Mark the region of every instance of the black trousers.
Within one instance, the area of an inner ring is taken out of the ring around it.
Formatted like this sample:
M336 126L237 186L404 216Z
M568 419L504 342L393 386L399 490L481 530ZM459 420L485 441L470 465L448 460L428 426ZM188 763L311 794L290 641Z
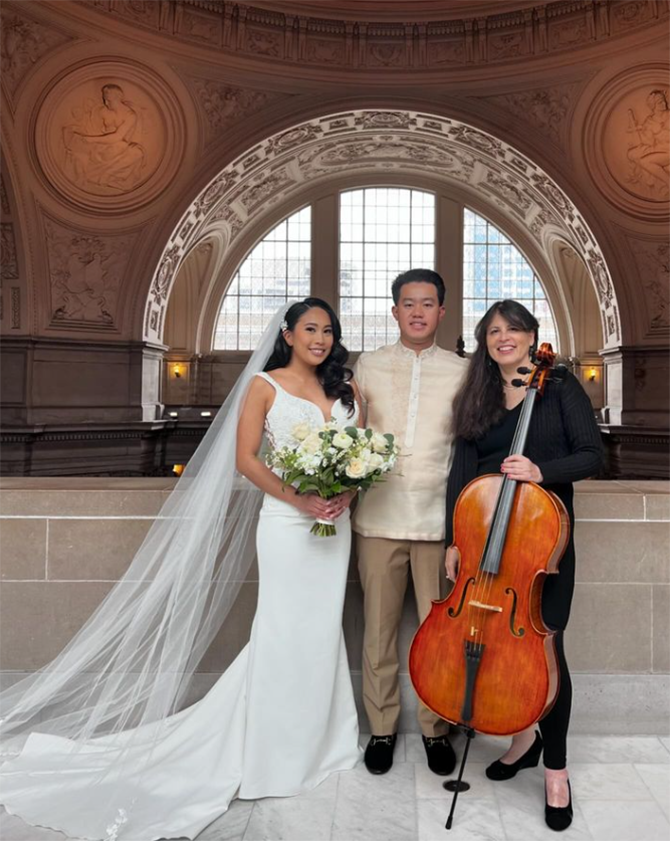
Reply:
M569 725L572 701L572 684L564 651L563 638L563 631L558 631L555 637L556 649L558 658L560 681L559 692L554 705L548 714L539 722L539 726L544 744L543 753L544 766L549 769L560 770L566 767L567 761L567 736Z

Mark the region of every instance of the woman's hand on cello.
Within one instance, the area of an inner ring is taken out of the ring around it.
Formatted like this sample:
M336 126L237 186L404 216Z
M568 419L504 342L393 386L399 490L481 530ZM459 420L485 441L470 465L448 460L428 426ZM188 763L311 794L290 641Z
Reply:
M458 574L459 560L460 555L458 549L451 545L446 551L445 560L446 578L452 581L455 581Z
M543 482L543 477L539 467L523 455L512 455L504 459L501 466L501 472L507 475L512 479L518 481L532 481L538 483Z

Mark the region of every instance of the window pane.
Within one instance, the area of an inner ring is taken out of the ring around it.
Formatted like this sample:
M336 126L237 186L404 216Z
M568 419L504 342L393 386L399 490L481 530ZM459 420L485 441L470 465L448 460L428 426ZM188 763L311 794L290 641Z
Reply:
M339 290L344 345L351 351L372 350L397 340L398 330L390 311L392 303L390 292L391 283L399 273L413 267L435 269L435 197L432 193L402 188L368 188L343 192L340 196Z
M466 208L463 219L463 335L466 351L471 352L475 350L474 332L476 325L490 305L499 299L509 298L517 300L533 312L540 324L540 342L550 342L557 352L557 336L555 322L541 282L519 249L498 229L485 218Z
M276 310L290 298L304 298L310 294L311 282L311 207L306 207L281 222L274 228L252 249L238 269L223 300L215 331L214 350L253 350Z

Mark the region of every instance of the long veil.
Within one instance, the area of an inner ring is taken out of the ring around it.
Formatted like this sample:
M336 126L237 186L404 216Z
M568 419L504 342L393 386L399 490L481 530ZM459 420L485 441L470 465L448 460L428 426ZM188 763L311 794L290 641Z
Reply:
M247 365L155 521L126 572L70 643L50 664L0 694L0 734L5 755L17 754L32 733L67 738L76 752L100 737L105 745L118 745L120 749L106 752L110 760L99 768L101 777L124 779L123 762L138 754L130 748L139 741L159 741L165 721L184 705L195 669L220 628L237 595L254 557L249 545L263 494L235 471L236 426L251 379L268 361L289 303L276 312ZM141 768L132 767L133 778L141 777Z

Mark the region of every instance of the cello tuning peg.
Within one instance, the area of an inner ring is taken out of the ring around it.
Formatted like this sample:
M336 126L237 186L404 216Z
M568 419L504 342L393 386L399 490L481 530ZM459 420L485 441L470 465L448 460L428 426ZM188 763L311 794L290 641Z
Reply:
M532 370L526 367L520 367L518 368L517 369L517 373L524 375L530 374Z
M517 378L518 379L514 379L511 381L511 385L515 387L520 387L525 385L525 384L524 380Z

